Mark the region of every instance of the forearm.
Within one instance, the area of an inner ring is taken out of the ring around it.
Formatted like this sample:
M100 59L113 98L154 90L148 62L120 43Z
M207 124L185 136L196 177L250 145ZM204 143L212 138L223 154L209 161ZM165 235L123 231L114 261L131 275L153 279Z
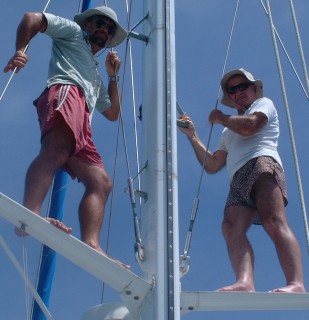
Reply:
M194 150L196 157L199 162L204 168L208 173L213 173L217 172L220 168L218 166L216 159L213 154L209 151L201 141L198 136L195 130L191 136L187 136Z
M267 122L267 117L262 113L252 113L254 114L246 115L228 115L224 114L221 116L220 123L224 126L237 133L244 136L249 136L253 135L259 131Z
M252 116L236 115L223 115L220 123L224 126L237 133L244 136L249 136L254 134L259 130L259 126L257 124L256 118Z
M119 92L118 83L117 81L109 81L108 87L108 91L111 102L112 105L110 111L111 109L110 116L110 120L115 121L119 118L120 110L120 100L118 92Z

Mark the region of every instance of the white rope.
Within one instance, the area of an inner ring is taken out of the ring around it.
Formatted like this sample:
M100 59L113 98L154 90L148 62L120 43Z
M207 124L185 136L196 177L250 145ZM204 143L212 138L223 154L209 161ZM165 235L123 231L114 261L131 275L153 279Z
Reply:
M18 272L24 280L31 292L34 298L37 302L41 308L44 314L48 320L52 320L51 314L49 312L44 303L33 286L29 280L29 279L25 273L17 260L14 255L9 248L0 233L0 245L1 245L11 261Z
M297 21L294 7L293 2L293 0L290 0L290 4L292 16L293 18L294 26L297 38L299 49L303 67L304 73L305 78L307 87L307 98L308 100L309 88L309 82L307 69L304 54L301 39Z
M280 58L274 30L274 26L271 13L270 7L269 0L266 0L268 14L271 31L276 57L277 64L280 78L281 86L283 94L284 102L287 118L292 147L297 178L301 204L303 215L304 222L307 241L307 249L309 253L309 231L305 204L303 191L300 171L295 140L290 113L285 86Z

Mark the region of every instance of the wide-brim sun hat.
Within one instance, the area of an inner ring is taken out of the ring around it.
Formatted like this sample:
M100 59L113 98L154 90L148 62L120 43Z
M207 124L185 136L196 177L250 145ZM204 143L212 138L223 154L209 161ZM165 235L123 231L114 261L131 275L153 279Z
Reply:
M236 69L229 72L225 74L221 80L221 87L223 94L223 96L221 100L221 103L227 106L231 107L235 107L235 105L231 99L230 98L228 93L227 92L227 83L230 78L234 76L239 75L244 76L248 81L249 82L254 84L256 88L256 95L257 99L258 99L264 96L263 91L263 85L262 81L258 79L254 79L253 75L249 72L242 68L238 69Z
M109 7L105 6L101 6L99 7L91 8L86 10L79 14L75 15L74 20L75 22L83 28L86 20L91 17L97 15L105 16L106 17L110 19L115 23L116 29L115 33L111 41L107 46L109 48L114 47L118 45L125 39L127 35L127 31L119 24L117 16L113 9Z

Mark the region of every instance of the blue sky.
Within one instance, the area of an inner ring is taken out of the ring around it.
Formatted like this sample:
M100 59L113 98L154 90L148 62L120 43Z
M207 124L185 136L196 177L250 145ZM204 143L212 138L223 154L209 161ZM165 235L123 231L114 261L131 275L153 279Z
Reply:
M176 27L176 65L177 99L196 124L200 136L206 143L210 130L207 121L208 115L216 103L236 1L226 0L192 1L176 0L175 5ZM225 71L243 66L264 82L264 94L272 99L277 107L281 124L281 133L279 149L283 162L288 183L289 203L287 210L289 222L300 243L303 256L305 283L309 289L309 265L305 231L299 197L290 137L267 15L258 0L240 1L234 32ZM32 42L28 50L29 62L25 69L15 76L0 105L0 134L1 138L0 177L0 191L18 202L22 202L25 174L28 166L39 150L39 131L36 114L32 102L40 93L45 85L50 49L50 38L39 34ZM182 289L188 291L212 291L219 287L233 282L234 278L220 229L223 209L228 188L227 172L223 170L215 176L204 175L201 189L199 209L194 227L190 255L190 271L182 280ZM80 319L87 310L101 302L102 283L59 255L51 300L51 313L54 319ZM132 271L141 274L140 269L134 258L134 234L132 213L128 194L124 193L127 181L126 159L122 140L120 139L115 177L112 227L110 233L110 255L132 265ZM309 118L308 101L280 47L282 63L305 197L309 191L307 136L306 126ZM180 250L182 250L188 228L191 209L198 185L201 169L185 136L178 132L179 221ZM257 291L267 291L283 285L285 281L273 246L262 228L253 226L249 233L256 255L255 276ZM0 314L2 319L26 319L24 284L4 252L0 249L1 272L0 277ZM11 0L2 0L1 39L0 61L3 68L14 52L16 27L25 11L42 11L46 1L36 0L15 1ZM271 0L274 23L301 79L305 84L288 0ZM93 120L93 135L108 172L112 176L114 168L118 123L111 123L96 113ZM24 240L15 237L12 226L0 218L0 232L18 259L22 263L22 245L27 248L29 277L35 282L40 247L40 243L30 237ZM308 319L308 311L268 312L221 312L193 313L182 317L187 320L199 320L207 318L212 320L233 319L294 319L303 320ZM130 85L129 62L125 63L125 44L116 49L123 62L121 72L126 69L123 98L123 114L132 176L136 175L131 89ZM77 209L84 188L75 181L69 181L65 209L64 222L73 228L73 235L79 237ZM305 33L309 28L309 4L307 0L295 0L295 8L306 57L308 63L309 43ZM142 103L142 78L141 51L143 44L133 39L132 46L137 108ZM50 3L48 12L72 18L78 9L79 1L74 0L59 1L55 0ZM117 11L121 24L127 25L125 1L111 0L106 3ZM135 25L142 17L142 1L135 1L132 5L133 13L130 24ZM105 287L104 302L120 301L118 294L112 289ZM222 127L214 126L210 146L213 151L216 147ZM102 234L102 244L106 243L107 230L110 207L109 202ZM107 80L104 66L105 52L99 58L103 79ZM0 92L6 84L9 75L3 73L0 77ZM137 122L140 142L141 140L141 123ZM102 5L105 1L93 1L93 5ZM219 104L224 112L234 112Z

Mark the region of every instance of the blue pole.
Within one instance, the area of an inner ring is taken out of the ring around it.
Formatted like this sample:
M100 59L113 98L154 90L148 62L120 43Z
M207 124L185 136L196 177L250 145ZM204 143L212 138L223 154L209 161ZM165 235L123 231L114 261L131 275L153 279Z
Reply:
M42 245L41 260L39 267L39 276L37 286L37 291L45 305L49 308L51 290L56 264L56 260L57 256L55 251L51 249L48 246ZM55 175L53 189L52 188L51 204L49 212L49 217L56 219L61 221L63 217L63 210L67 184L68 180L68 174L61 170L58 170ZM32 320L47 320L44 314L39 306L36 301L34 301L32 313Z
M43 244L41 256L41 263L39 267L39 279L37 285L37 291L45 305L49 307L51 290L56 264L56 252ZM61 221L63 217L63 213L64 201L66 193L66 189L68 180L68 174L61 170L58 170L55 175L53 189L52 188L51 204L49 213L49 217L56 219ZM46 317L35 300L33 304L32 315L32 320L46 320ZM92 0L83 0L81 12L82 12L93 6L92 5Z
M92 8L92 0L84 0L82 4L82 8L81 10L82 12L90 8L91 6Z

